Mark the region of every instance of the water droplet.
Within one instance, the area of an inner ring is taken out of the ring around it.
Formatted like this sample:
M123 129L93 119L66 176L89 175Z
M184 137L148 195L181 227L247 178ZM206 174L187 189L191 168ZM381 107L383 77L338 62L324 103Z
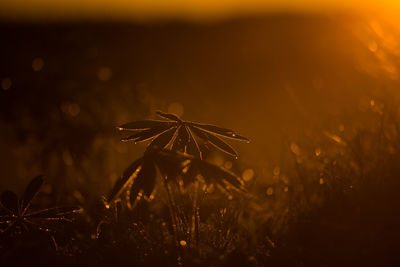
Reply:
M182 240L179 242L181 246L186 246L187 244L188 243L184 240Z

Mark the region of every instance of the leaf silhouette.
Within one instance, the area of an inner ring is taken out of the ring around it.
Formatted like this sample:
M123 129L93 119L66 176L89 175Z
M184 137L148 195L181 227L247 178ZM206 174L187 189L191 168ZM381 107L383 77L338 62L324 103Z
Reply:
M186 159L182 154L179 154L175 152L165 150L155 154L154 159L157 166L160 171L163 178L170 179L174 179L179 175L181 174L183 168L183 164Z
M136 143L140 142L145 141L154 137L167 130L169 128L164 126L163 126L161 127L157 127L149 129L139 132L135 133L135 134L125 138L124 138L120 140L126 142L129 141L133 141Z
M192 129L195 134L201 138L209 142L222 151L237 158L237 156L238 156L236 152L232 147L216 136L200 130L198 128L194 127Z
M14 192L7 190L1 194L1 203L3 207L11 213L15 215L18 214L19 210L18 205L18 198L16 194Z
M172 150L183 152L184 152L189 140L189 134L187 131L186 127L183 125L179 127L179 128L177 131L177 135L174 141L172 148Z
M138 198L139 192L146 196L150 196L155 186L155 181L157 174L157 167L160 171L160 172L164 178L175 179L178 175L182 173L183 164L182 163L185 159L182 155L166 150L151 150L146 152L142 158L140 158L130 165L125 171L122 177L115 183L114 187L108 197L108 201L114 201L126 188L131 204Z
M221 185L223 188L227 189L227 185L230 185L237 189L237 190L244 191L243 184L240 178L231 172L209 162L195 158L190 161L187 171L182 178L185 184L188 184L192 182L196 179L198 175L202 176L207 184L212 184L212 183Z
M143 159L139 157L139 159L133 162L124 172L122 176L118 179L108 197L108 201L111 201L120 194L124 187L132 177L132 176L140 166L142 163Z
M28 185L24 193L23 198L21 209L21 210L24 214L29 207L32 200L38 192L43 183L43 176L38 176L31 180L31 181Z
M133 182L132 186L130 190L130 196L129 194L130 202L132 203L137 199L140 192L144 195L148 197L150 196L153 191L155 185L156 173L157 175L156 168L154 162L150 159L145 159L143 162L141 170L139 172Z
M189 138L187 148L187 153L194 156L198 158L202 158L202 153L201 151L198 143L194 137L194 134L192 133L192 129L188 128L187 129L189 136Z
M157 149L161 150L165 148L171 140L176 131L176 127L173 127L168 130L164 132L155 138L150 144L147 149L148 151L151 150Z
M217 126L206 124L192 123L193 125L194 126L203 130L219 135L233 139L236 139L245 141L249 142L250 141L248 138L241 136L237 134L232 130L223 128Z
M182 121L176 116L176 115L168 113L164 113L160 111L156 111L156 115L157 114L162 117L173 121L180 122Z

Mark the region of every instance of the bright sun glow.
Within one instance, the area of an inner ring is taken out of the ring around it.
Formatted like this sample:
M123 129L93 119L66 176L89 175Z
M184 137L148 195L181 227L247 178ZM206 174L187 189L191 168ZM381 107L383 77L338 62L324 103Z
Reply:
M21 18L42 19L50 19L93 18L120 19L147 20L160 18L173 17L197 20L219 18L234 15L242 15L267 12L286 11L299 11L301 12L316 11L352 10L357 11L372 10L376 11L377 6L392 10L400 7L399 1L393 0L384 0L380 1L372 0L355 0L351 1L339 0L327 0L323 1L313 0L271 0L267 1L259 0L221 0L217 1L203 0L119 0L112 1L104 0L62 0L58 1L42 0L4 0L0 2L0 17L15 19Z

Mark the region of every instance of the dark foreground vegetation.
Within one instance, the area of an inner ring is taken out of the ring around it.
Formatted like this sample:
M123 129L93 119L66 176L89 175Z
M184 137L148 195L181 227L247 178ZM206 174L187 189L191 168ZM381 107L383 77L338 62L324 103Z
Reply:
M379 36L365 34L362 22L344 23L325 18L284 16L262 19L237 21L205 26L189 26L180 24L143 26L99 25L47 26L1 25L1 33L10 41L1 43L4 60L0 64L2 87L0 93L1 161L0 266L357 266L399 266L400 214L400 120L397 68L399 62L390 45L378 38L386 28L381 25ZM353 54L361 61L353 64ZM237 132L224 128L232 126Z
M372 127L354 129L351 133L340 136L326 132L319 136L315 132L312 141L305 136L302 142L288 141L284 151L285 157L281 167L273 169L273 183L266 185L244 176L245 182L231 171L202 159L212 145L226 152L236 153L217 135L247 140L227 129L203 124L193 124L209 131L194 130L200 135L205 134L198 142L191 135L195 126L188 127L172 114L161 114L173 119L166 121L142 121L125 124L121 129L134 130L135 134L126 139L140 141L156 137L148 147L144 157L131 164L114 186L108 197L89 203L82 203L83 211L76 207L59 207L31 212L31 206L44 209L47 197L44 193L39 200L32 200L40 189L43 177L34 178L19 201L14 192L6 191L1 196L2 211L1 258L3 266L26 266L56 264L57 266L82 265L116 266L121 265L156 266L199 266L203 265L226 266L396 266L398 249L400 214L397 205L399 201L399 140L397 117L386 109L379 112L370 111ZM202 158L188 155L191 140L195 152L204 151ZM175 133L174 139L169 132L172 128Z

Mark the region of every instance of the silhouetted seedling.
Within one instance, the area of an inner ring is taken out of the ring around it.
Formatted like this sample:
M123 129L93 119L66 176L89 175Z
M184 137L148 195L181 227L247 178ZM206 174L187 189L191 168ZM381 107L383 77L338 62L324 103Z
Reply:
M132 206L143 197L150 199L156 184L157 173L161 174L168 197L172 222L175 233L181 232L184 238L198 241L198 237L194 237L196 231L198 236L199 215L199 207L198 198L199 182L207 185L216 184L221 190L228 191L234 190L244 191L243 183L239 177L233 173L202 159L202 153L206 150L209 143L222 151L237 158L237 154L235 150L218 136L249 142L247 138L237 134L232 130L212 125L184 121L172 114L157 112L158 115L168 120L166 121L145 120L132 122L119 126L118 129L124 131L135 131L133 135L122 139L122 141L132 141L136 143L151 140L143 156L134 162L126 169L121 177L115 184L108 197L108 201L111 202L118 198L122 193L126 192L129 200L127 206ZM192 225L188 231L185 216L179 209L175 195L183 194L181 188L187 188L193 184L193 194ZM185 237L187 232L191 232L191 238ZM177 237L177 244L180 239Z
M1 194L1 207L6 213L6 215L0 216L1 234L11 234L21 233L25 231L38 230L48 232L50 233L56 231L49 225L53 222L71 222L71 216L81 210L80 208L75 206L67 207L59 207L51 208L35 211L30 211L30 206L32 201L39 191L43 183L43 176L38 176L31 180L26 189L22 199L18 199L17 195L11 191L6 191Z

